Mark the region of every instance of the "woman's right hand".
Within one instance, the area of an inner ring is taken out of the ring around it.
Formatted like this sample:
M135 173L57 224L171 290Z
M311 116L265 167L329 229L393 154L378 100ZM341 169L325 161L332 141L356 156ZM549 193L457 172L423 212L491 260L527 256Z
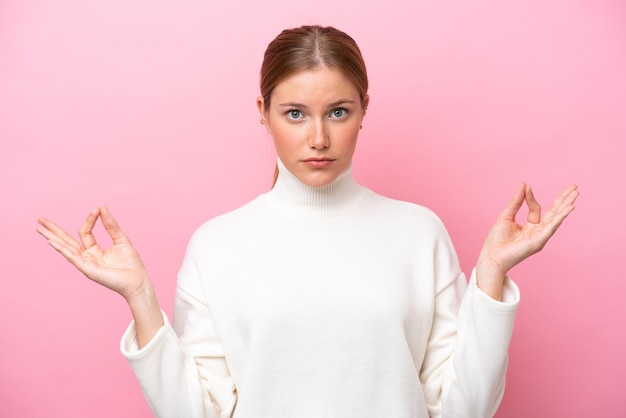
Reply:
M53 222L43 217L38 219L40 225L36 231L47 239L48 243L88 278L122 295L128 302L138 294L142 292L146 286L150 287L149 279L143 263L139 255L106 207L100 207L91 212L79 230L80 243ZM106 231L112 239L112 246L104 250L97 242L93 234L93 229L99 217Z
M48 242L55 249L80 271L90 279L122 295L126 300L130 308L135 324L135 329L139 346L144 347L165 323L156 295L141 258L106 207L100 207L91 212L79 230L80 243L51 221L43 217L38 219L40 226L36 229ZM106 250L99 246L93 234L93 229L99 217L106 231L112 239L112 246Z

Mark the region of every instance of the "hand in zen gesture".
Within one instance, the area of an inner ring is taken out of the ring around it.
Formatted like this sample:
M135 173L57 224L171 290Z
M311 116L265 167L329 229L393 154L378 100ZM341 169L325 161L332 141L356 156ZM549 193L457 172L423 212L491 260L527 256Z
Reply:
M477 263L477 278L479 287L496 299L501 299L501 294L504 277L510 269L525 259L541 250L556 231L563 221L574 209L574 203L579 194L577 186L571 185L565 188L554 201L551 208L542 216L540 206L534 196L530 185L522 184L499 217L487 236ZM515 217L525 201L529 209L526 221L523 225L517 224Z
M42 217L38 219L40 225L37 230L48 242L55 249L88 278L122 295L126 300L131 310L140 347L145 346L152 338L164 323L159 304L151 282L143 263L139 255L110 213L105 207L95 209L91 212L79 230L80 243L73 238L61 228L48 219ZM93 234L93 229L98 218L100 218L105 229L112 240L112 246L104 250L97 242Z
M134 296L149 282L145 267L139 255L110 213L104 206L93 210L79 229L80 243L61 228L48 219L42 217L38 219L40 225L37 230L48 242L55 249L88 278L122 295L127 301ZM98 218L102 219L102 224L112 240L112 246L108 249L103 249L97 242L93 234L93 229Z

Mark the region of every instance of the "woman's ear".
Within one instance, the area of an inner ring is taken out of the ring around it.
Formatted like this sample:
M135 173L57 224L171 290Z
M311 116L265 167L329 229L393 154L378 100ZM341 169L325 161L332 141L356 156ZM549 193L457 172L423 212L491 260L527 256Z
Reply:
M360 129L364 128L363 127L362 123L367 111L367 109L369 105L369 100L370 98L368 94L367 93L363 99L362 104L363 108L362 109L361 124Z
M265 127L267 131L271 136L271 131L266 117L268 113L266 107L265 109L265 104L264 99L262 96L258 96L256 102L260 117L260 123L265 126Z
M264 99L262 96L258 96L256 102L258 111L262 118L265 112L264 105Z

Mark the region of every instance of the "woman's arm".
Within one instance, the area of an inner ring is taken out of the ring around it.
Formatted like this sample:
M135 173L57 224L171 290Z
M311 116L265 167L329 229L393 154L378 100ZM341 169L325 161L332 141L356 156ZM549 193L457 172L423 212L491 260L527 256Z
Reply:
M225 418L230 416L236 401L236 391L217 337L214 332L208 309L204 302L178 289L175 304L175 316L174 327L166 324L150 279L139 255L110 213L104 206L91 212L79 231L80 243L47 218L39 218L40 226L37 230L48 242L72 264L90 279L122 295L130 307L134 319L122 339L121 350L131 366L156 417L216 417ZM93 229L99 217L113 243L111 247L105 250L98 245L93 234ZM197 278L192 268L191 279Z
M135 322L135 326L140 347L145 346L163 325L163 319L158 301L153 287L141 258L106 207L93 209L79 230L80 243L50 220L42 217L38 219L40 225L37 230L48 242L55 249L88 278L120 294L128 304ZM112 240L112 246L105 250L98 245L93 233L93 229L99 217L103 225Z

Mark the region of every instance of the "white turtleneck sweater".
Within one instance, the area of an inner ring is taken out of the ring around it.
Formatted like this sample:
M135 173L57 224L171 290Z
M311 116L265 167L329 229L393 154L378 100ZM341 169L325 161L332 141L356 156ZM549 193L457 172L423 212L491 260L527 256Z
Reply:
M468 286L448 235L440 220L425 207L382 197L355 182L349 170L325 188L311 188L298 181L279 161L280 173L274 188L242 207L205 223L193 235L179 274L172 325L165 316L165 324L146 346L138 350L133 323L122 337L121 349L134 371L153 411L157 417L313 418L322 417L361 418L492 417L503 395L509 341L519 298L518 287L506 278L503 302L495 301L477 288L473 273Z

